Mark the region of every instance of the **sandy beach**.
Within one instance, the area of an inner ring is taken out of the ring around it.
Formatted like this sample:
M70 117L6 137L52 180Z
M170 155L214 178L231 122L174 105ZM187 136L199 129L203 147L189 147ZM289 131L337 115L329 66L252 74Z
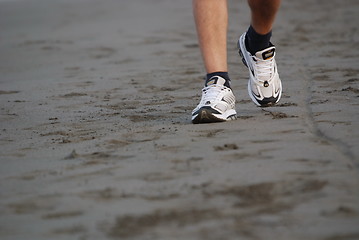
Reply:
M283 1L273 32L272 42L277 46L277 62L284 89L282 100L274 107L260 109L252 103L246 91L248 73L237 53L236 40L249 25L249 13L246 1L229 0L230 18L228 37L228 51L230 74L236 99L237 120L224 123L195 125L190 122L191 111L198 104L205 74L197 42L190 1L156 0L17 0L0 2L0 240L80 239L197 240L359 240L359 52L359 1L321 0Z

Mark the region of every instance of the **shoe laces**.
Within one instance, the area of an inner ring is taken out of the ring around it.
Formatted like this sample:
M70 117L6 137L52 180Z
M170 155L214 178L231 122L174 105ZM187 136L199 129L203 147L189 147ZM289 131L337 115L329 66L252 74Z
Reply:
M255 56L252 56L254 60L254 63L257 80L263 82L267 81L269 83L274 78L272 77L274 73L273 69L275 62L274 57L271 58L266 60L261 59Z
M210 102L210 104L216 102L223 90L224 90L228 87L216 85L215 84L203 88L202 90L203 94L202 101L204 104L208 102Z

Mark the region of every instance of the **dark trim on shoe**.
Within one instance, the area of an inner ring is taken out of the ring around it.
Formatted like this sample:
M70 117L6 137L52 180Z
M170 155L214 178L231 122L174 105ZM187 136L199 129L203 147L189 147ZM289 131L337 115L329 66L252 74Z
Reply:
M192 123L196 124L201 123L208 123L219 122L223 122L227 120L218 118L212 114L220 114L219 112L208 106L205 106L201 108L192 115L193 116L197 115L193 120L192 118Z
M276 97L272 97L268 98L264 98L263 100L260 100L256 99L261 106L262 107L267 107L272 106L276 104L278 100L278 97L274 98Z

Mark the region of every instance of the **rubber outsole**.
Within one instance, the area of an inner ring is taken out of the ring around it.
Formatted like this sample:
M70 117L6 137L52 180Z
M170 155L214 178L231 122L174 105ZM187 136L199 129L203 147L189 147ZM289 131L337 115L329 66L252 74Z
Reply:
M200 109L197 115L192 121L193 124L208 123L223 122L227 121L234 120L237 118L236 115L232 115L230 116L226 119L219 118L214 115L211 110L207 108L202 108L204 109Z

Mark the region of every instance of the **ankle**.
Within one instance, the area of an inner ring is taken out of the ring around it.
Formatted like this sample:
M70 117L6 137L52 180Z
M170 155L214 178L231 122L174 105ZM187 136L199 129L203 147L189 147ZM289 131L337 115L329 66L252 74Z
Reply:
M268 32L268 33L263 35L256 32L254 28L251 26L250 26L246 34L245 40L245 44L248 51L253 55L257 52L265 49L269 47L270 45L270 39L272 35L272 31Z
M231 80L230 79L228 72L211 72L213 73L208 73L206 76L205 86L207 86L207 84L210 80L212 77L216 76L223 77L221 78L225 79L224 87L225 86L229 88L231 88L230 83Z

